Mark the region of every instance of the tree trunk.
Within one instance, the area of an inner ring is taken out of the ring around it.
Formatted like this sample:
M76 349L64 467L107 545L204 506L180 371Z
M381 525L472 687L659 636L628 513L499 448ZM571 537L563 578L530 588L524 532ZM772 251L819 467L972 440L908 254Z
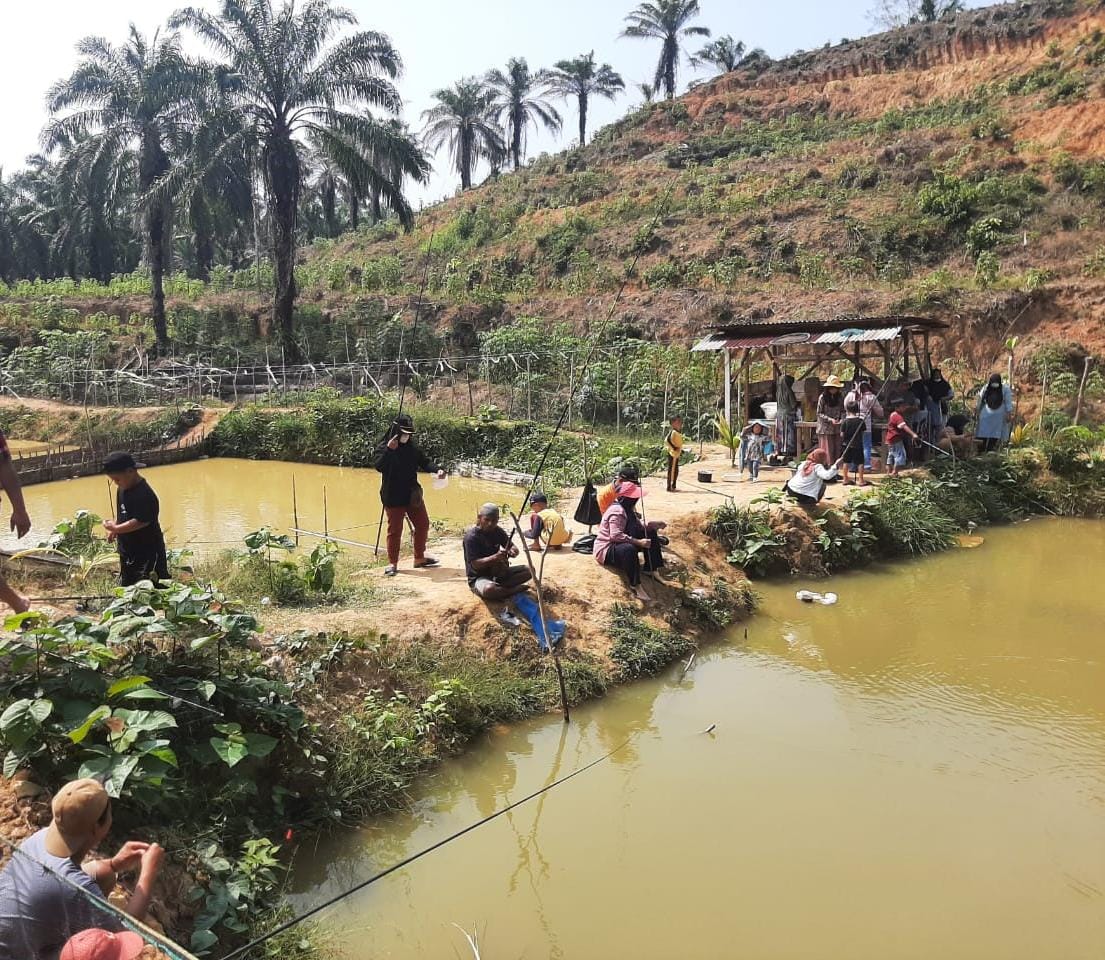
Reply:
M192 197L190 212L193 240L193 252L195 260L195 276L206 283L209 279L214 259L214 242L210 211L206 198L202 190L197 190Z
M327 231L327 236L332 239L338 236L338 230L336 206L337 202L336 189L331 180L322 190L321 202Z
M1084 368L1077 394L1076 403L1076 407L1072 423L1076 426L1080 424L1083 408L1085 393L1089 376L1094 360L1092 356L1086 356L1084 359Z
M165 242L167 218L167 204L161 200L148 206L145 215L146 238L151 280L152 314L158 351L167 350L169 343L165 310L163 278L165 267ZM148 128L143 132L141 152L139 159L139 185L141 194L145 195L169 169L169 160L161 145L159 133L153 128Z
M371 206L373 223L379 223L383 218L381 200L381 195L379 187L373 187L371 193Z
M472 133L467 127L461 130L460 157L460 173L462 190L470 190L472 183L472 156L473 152Z
M352 230L355 231L359 228L360 208L360 198L356 190L350 190L348 198L350 217L350 225Z
M271 213L273 254L275 282L272 322L286 350L294 359L298 359L298 349L294 343L294 309L297 292L294 272L296 252L296 228L301 182L299 161L289 133L286 128L274 131L273 138L265 152L265 169L273 206Z
M588 108L588 95L580 93L579 98L579 144L582 148L586 141L587 116Z
M664 70L664 83L667 99L674 99L676 90L676 64L678 57L678 46L674 40L666 40L663 55L665 63Z
M512 121L512 152L514 169L518 170L521 164L521 150L524 122L524 118L520 109L515 111Z

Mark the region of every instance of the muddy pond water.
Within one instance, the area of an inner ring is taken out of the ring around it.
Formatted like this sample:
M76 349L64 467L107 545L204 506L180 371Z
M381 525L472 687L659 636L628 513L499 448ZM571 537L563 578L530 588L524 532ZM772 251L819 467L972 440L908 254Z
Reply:
M289 533L293 525L293 477L301 529L321 532L326 521L331 535L374 545L380 510L380 474L374 470L227 458L213 458L143 470L160 499L162 524L170 547L192 546L198 556L241 545L242 536L265 525ZM20 542L5 529L0 541L2 548L31 547L48 536L55 523L83 508L104 517L113 509L114 496L105 477L100 476L27 486L24 496L35 528ZM429 476L421 479L431 519L455 526L471 523L480 504L489 501L519 505L525 491L513 486L461 477L450 477L445 488L436 488ZM326 517L322 506L325 489Z
M703 651L690 673L629 685L575 711L568 727L552 716L494 732L422 783L410 811L300 849L290 902L298 910L315 904L629 741L606 762L381 881L322 915L351 960L471 956L455 923L478 934L486 958L753 958L757 960L1101 960L1105 940L1105 525L1087 521L1037 520L986 531L983 546L833 579L838 605L810 607L794 599L797 588L826 589L823 582L761 586L763 610L724 644Z

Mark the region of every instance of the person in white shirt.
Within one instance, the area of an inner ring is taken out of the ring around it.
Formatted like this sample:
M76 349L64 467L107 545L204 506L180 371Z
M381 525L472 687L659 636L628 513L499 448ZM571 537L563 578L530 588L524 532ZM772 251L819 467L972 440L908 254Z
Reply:
M784 487L784 492L792 496L803 506L812 506L817 504L825 494L826 482L836 478L841 463L840 459L830 466L828 453L822 448L812 450L807 458L797 469L794 474Z

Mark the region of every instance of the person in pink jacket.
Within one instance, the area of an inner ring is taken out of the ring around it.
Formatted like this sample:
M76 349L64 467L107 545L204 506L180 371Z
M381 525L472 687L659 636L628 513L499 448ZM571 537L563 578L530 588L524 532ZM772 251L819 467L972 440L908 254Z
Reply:
M655 578L664 565L658 531L667 524L650 522L647 528L636 511L637 504L643 495L641 487L636 483L625 481L618 487L618 498L605 510L595 541L594 556L599 565L617 568L625 574L630 588L638 599L646 602L652 599L644 589L641 581L642 567L640 553L645 553L644 570L651 572Z

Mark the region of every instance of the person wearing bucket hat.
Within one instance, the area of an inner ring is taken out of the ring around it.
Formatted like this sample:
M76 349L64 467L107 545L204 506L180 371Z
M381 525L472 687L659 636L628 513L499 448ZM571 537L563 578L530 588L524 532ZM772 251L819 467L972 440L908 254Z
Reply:
M645 494L640 485L630 480L619 484L617 499L605 512L597 535L593 551L596 562L603 566L616 568L625 574L630 589L639 600L647 602L652 599L642 586L641 577L642 567L640 553L645 553L644 570L652 573L654 579L659 579L659 572L664 565L659 532L666 524L653 521L646 526L636 511L636 506Z
M112 826L112 803L104 787L93 779L81 779L65 784L52 799L52 822L22 842L0 874L0 960L57 960L64 944L82 931L95 928L116 935L123 927L103 902L116 885L117 874L137 870L140 876L124 910L138 921L145 918L164 854L160 845L128 840L110 860L85 860L90 851L102 845ZM100 955L75 953L75 958Z
M130 931L116 933L97 928L93 928L78 933L67 942L60 955L60 960L136 960L146 945L140 935Z
M817 403L816 411L818 446L827 453L830 462L834 462L840 458L841 448L841 425L844 415L842 389L843 385L838 376L831 375L825 382Z
M423 491L417 479L418 471L436 473L439 479L444 479L446 472L430 461L414 442L415 429L412 417L403 413L395 421L376 450L375 465L382 477L380 494L387 520L387 535L386 542L388 565L384 571L385 576L394 576L397 572L405 519L409 519L413 530L415 568L437 567L438 560L425 553L430 523L424 500Z
M138 471L146 465L137 462L130 453L120 451L109 454L103 465L103 471L116 486L116 520L106 520L103 525L108 534L108 539L117 543L120 560L120 585L126 588L147 579L155 583L170 579L164 535L159 522L160 503L157 495Z

